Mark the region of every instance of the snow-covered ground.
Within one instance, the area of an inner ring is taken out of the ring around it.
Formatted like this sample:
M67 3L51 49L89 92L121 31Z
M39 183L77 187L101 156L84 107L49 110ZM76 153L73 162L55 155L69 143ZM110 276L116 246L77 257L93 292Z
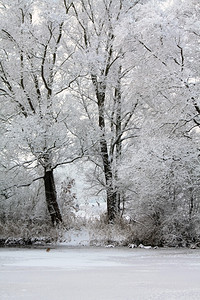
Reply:
M168 249L153 249L105 248L73 247L60 246L48 251L45 249L32 249L0 248L0 299L29 300L52 300L109 300L114 299L128 300L165 299L169 300L178 299L196 300L200 299L200 250Z

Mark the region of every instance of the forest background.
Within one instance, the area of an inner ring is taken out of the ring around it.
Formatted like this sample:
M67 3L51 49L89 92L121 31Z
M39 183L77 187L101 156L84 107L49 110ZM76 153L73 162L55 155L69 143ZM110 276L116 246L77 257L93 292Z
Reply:
M63 232L70 229L88 227L93 240L101 237L106 242L117 241L123 244L140 243L163 246L188 246L195 247L200 245L200 166L199 162L200 138L200 118L199 77L200 61L199 47L200 41L200 5L198 0L69 0L22 0L12 1L0 0L0 130L1 134L0 151L0 227L2 242L18 238L24 243L31 243L41 238L55 241L62 240ZM88 210L100 211L97 216L88 216Z

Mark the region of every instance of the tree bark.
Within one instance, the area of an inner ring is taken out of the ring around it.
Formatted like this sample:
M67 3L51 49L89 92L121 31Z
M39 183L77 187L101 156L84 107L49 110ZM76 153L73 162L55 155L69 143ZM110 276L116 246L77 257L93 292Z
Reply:
M45 169L44 177L45 193L47 206L51 219L53 226L62 222L62 218L58 204L57 199L56 189L55 185L54 178L53 170L51 169L49 170Z
M118 78L117 85L115 89L115 93L116 111L116 168L115 177L117 185L116 190L116 205L118 210L118 214L120 212L121 192L120 193L119 187L118 180L119 182L118 170L120 163L121 159L122 145L121 137L122 131L121 117L122 113L121 92L121 67L120 65L118 72Z
M117 194L114 188L113 183L113 173L111 160L109 158L107 140L106 142L105 133L106 130L105 125L105 95L106 85L101 82L97 84L97 79L95 75L92 75L92 80L96 90L96 98L97 96L99 118L98 123L99 127L101 130L100 145L101 157L102 157L104 173L106 186L107 202L107 210L108 222L113 223L118 213L117 196Z
M111 163L109 162L108 149L106 139L101 137L100 144L102 160L103 160L103 166L105 178L106 185L107 203L107 213L109 222L114 222L118 209L117 210L116 192L113 187L113 177Z

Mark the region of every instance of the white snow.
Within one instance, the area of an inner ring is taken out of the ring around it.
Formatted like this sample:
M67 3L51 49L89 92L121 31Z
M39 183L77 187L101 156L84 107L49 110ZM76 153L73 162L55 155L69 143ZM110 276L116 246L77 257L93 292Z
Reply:
M179 299L196 300L200 299L200 250L168 249L148 249L112 248L96 248L78 247L72 248L64 246L59 246L47 252L46 249L32 249L0 248L0 299L31 300L80 300L116 300L114 299L129 300L164 299L168 300Z
M63 238L64 242L62 243L60 243L60 245L71 246L75 246L73 247L80 246L89 246L90 244L90 240L89 231L86 229L82 228L81 230L76 230L74 229L66 231L66 232Z

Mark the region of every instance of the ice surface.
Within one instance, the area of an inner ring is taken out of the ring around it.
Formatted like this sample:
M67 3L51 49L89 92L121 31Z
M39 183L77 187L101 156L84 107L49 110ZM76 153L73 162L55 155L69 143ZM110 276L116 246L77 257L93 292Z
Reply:
M4 248L0 249L0 299L31 300L49 300L53 299L60 300L112 300L118 299L127 300L165 299L169 300L178 299L196 300L200 299L200 250L172 249L147 249L111 248L90 248L84 247L76 248L61 246L47 252L46 249L18 249L14 248L6 249Z

